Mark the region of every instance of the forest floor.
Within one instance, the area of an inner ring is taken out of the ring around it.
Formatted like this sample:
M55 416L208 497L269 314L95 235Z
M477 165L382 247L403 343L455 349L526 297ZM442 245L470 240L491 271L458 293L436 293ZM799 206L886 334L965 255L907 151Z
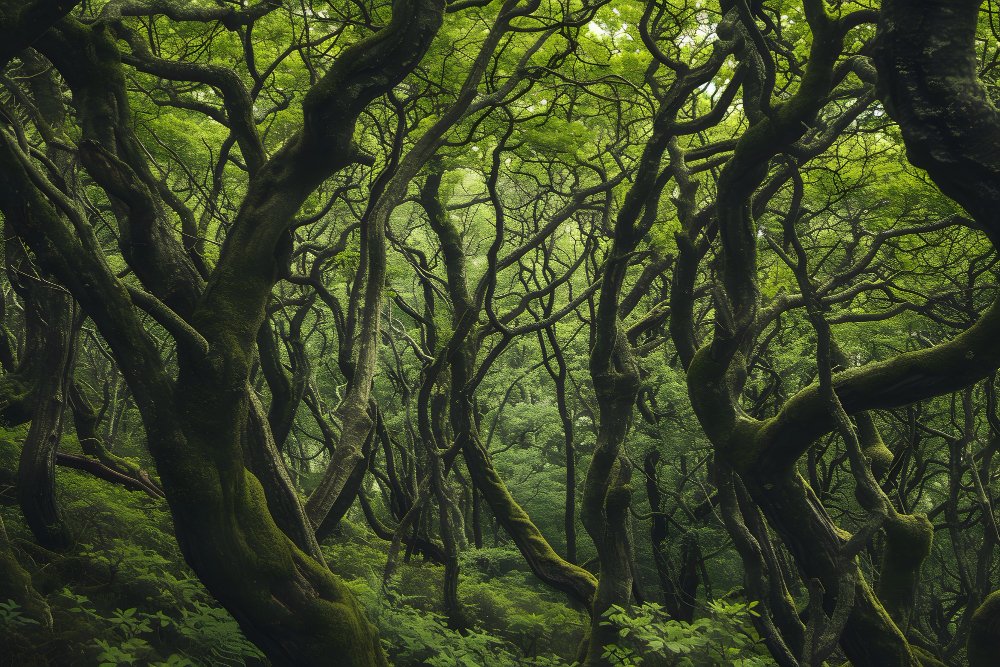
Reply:
M173 534L166 502L109 483L79 471L60 467L57 471L58 501L76 542L69 550L56 554L37 547L21 516L13 486L24 429L0 430L0 513L20 563L31 573L35 587L48 603L54 621L51 629L41 626L10 601L0 601L0 664L21 667L52 665L167 665L172 666L267 665L259 651L243 637L235 620L211 597L184 562ZM556 655L572 656L582 636L586 617L535 582L516 550L501 547L481 549L463 561L460 598L468 617L477 619L478 627L459 632L449 628L441 603L443 567L413 559L400 565L388 586L382 585L388 545L360 525L344 520L341 530L322 547L332 570L345 579L364 604L395 665L565 665ZM60 451L79 454L79 442L67 436Z

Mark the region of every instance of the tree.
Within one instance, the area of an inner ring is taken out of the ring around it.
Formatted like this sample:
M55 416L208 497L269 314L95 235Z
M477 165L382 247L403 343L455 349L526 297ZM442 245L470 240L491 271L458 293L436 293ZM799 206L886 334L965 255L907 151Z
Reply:
M349 592L325 568L314 549L305 552L278 528L268 511L260 481L244 468L240 437L248 419L247 382L268 295L281 270L280 247L300 206L325 178L357 159L352 132L358 116L373 97L386 92L416 64L441 24L441 6L399 2L386 29L349 47L303 99L303 126L269 160L254 154L257 135L241 136L251 178L231 232L212 272L205 277L170 231L156 181L133 132L117 48L103 20L89 26L69 18L50 28L39 45L73 89L75 110L83 130L81 153L89 175L107 194L121 225L121 244L143 285L129 289L110 269L91 226L79 207L27 158L27 147L12 133L4 133L4 216L43 264L64 283L107 340L143 414L146 431L187 561L211 590L237 617L245 631L279 663L315 662L332 653L358 665L384 662L380 647ZM136 302L148 307L178 343L176 378L166 365L140 318Z

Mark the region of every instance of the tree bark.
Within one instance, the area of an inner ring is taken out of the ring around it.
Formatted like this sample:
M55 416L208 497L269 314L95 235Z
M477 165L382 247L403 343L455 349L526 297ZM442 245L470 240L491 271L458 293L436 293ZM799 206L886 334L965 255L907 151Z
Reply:
M59 286L47 285L32 290L44 313L47 324L46 341L42 351L45 356L40 361L40 377L34 393L35 407L31 417L31 424L20 455L17 484L19 502L27 524L40 545L51 550L61 550L70 545L71 537L61 515L55 495L56 456L62 435L72 373L76 332L75 302Z
M1000 591L991 594L977 609L973 616L967 646L969 667L989 667L996 664L997 654L997 648L1000 644Z
M375 633L349 589L326 568L298 548L274 523L259 481L245 469L241 441L250 409L246 387L267 300L281 269L277 251L303 201L329 175L358 158L352 141L357 117L373 99L395 86L420 60L443 21L443 3L432 0L396 0L391 23L373 36L347 48L305 98L303 129L263 166L253 180L204 292L198 292L195 275L174 263L143 267L137 273L153 295L127 288L109 267L84 215L41 173L12 137L0 133L0 207L44 265L70 290L107 340L139 407L171 511L183 555L210 592L234 615L245 633L277 665L328 664L385 665L385 659ZM133 216L143 210L142 178L133 179L114 153L92 146L91 158L99 182L124 203L123 214ZM178 376L174 379L136 311L136 301L153 310L177 342ZM70 48L61 65L72 74L73 58L94 54ZM150 239L173 258L172 243L154 234ZM70 25L67 33L85 29Z

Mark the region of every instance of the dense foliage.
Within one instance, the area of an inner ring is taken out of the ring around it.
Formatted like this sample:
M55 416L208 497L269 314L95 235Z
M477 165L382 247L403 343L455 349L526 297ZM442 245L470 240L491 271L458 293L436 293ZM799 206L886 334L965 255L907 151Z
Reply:
M1000 13L981 0L356 0L0 0L0 203L5 247L0 314L0 663L14 665L577 665L941 667L994 665L1000 644L1000 461L998 247L1000 240Z

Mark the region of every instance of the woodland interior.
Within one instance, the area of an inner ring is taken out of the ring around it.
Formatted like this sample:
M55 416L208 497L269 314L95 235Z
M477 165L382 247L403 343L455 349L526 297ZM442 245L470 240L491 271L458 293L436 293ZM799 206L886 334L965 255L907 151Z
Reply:
M1000 6L984 0L0 0L0 368L0 666L799 667L997 667L1000 663L1000 310Z

